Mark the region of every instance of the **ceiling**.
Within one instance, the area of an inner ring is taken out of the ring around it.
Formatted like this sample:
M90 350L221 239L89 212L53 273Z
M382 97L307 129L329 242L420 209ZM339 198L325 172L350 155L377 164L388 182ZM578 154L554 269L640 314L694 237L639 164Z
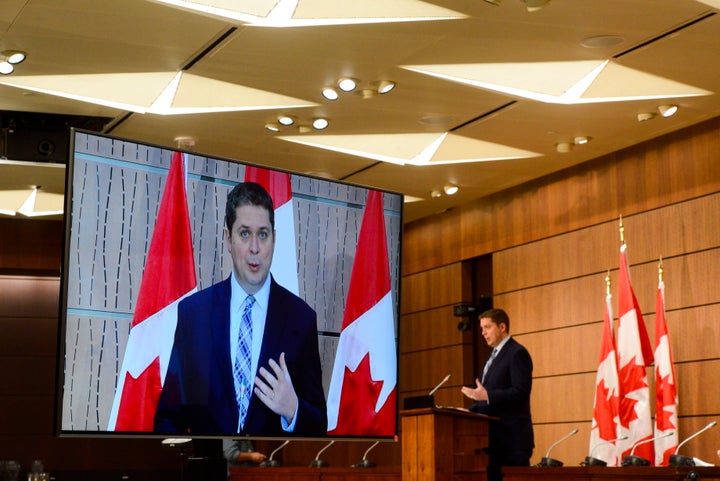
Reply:
M522 0L505 0L498 6L482 0L353 0L293 0L240 2L227 0L208 2L220 8L240 4L246 9L229 18L147 0L4 0L0 12L0 51L19 49L28 54L11 75L0 76L0 113L22 112L105 119L97 128L112 135L174 147L179 137L193 137L195 151L404 193L407 197L404 219L409 222L719 115L720 101L720 0L553 0L540 10L530 11ZM394 80L398 86L387 94L364 97L355 93L341 93L337 101L324 100L320 90L345 76L354 77L366 91L378 80ZM36 183L28 174L0 176L0 191L17 190ZM183 73L171 104L153 103L179 71ZM264 128L281 114L293 115L297 124L274 133ZM323 131L299 131L317 116L327 117L331 124ZM656 108L666 103L680 106L674 117L662 118ZM457 195L432 197L448 183L460 186ZM657 113L651 120L637 121L642 113ZM588 144L575 145L575 137L590 137ZM408 21L409 14L425 17L423 21ZM361 24L348 24L348 18L363 19ZM567 152L558 152L557 143L565 143ZM227 111L204 112L205 107Z

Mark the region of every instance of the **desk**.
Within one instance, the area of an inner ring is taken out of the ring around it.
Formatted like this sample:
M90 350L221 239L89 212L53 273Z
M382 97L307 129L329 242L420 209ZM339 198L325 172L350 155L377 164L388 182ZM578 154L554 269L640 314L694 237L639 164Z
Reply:
M535 480L582 481L619 481L642 480L665 481L679 481L688 479L688 474L693 471L698 477L690 479L707 480L720 480L720 467L690 467L686 466L672 467L638 467L634 466L620 467L592 467L571 466L558 468L544 467L503 467L504 481L531 481Z
M401 481L401 475L400 468L385 467L365 468L337 468L329 467L325 468L299 467L279 467L271 468L249 467L230 467L230 481L359 481Z

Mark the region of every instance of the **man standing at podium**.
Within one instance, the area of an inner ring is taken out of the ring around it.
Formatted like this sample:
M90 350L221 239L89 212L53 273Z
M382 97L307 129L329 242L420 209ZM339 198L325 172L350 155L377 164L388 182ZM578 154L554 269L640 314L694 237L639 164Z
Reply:
M488 481L501 481L501 466L529 466L534 446L534 437L530 407L533 362L527 349L510 336L509 318L505 311L498 309L491 309L480 314L480 325L483 337L493 350L484 368L482 379L476 379L476 387L462 387L462 393L476 402L470 407L471 411L497 417L499 421L489 422L489 453Z

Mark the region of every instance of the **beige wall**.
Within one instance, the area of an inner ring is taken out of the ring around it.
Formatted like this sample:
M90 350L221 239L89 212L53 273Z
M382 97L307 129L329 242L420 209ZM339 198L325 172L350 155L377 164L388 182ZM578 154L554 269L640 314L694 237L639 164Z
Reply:
M663 257L666 288L666 309L679 391L679 431L681 440L720 416L720 349L717 341L720 329L720 119L713 120L467 205L444 214L407 225L405 231L400 385L405 397L432 386L444 371L458 371L453 383L438 394L440 402L467 405L459 393L460 384L472 382L472 335L456 331L457 318L452 317L452 304L472 301L471 275L465 268L471 258L492 253L494 304L509 311L514 336L530 349L535 363L532 403L537 445L532 462L538 462L552 443L577 427L581 433L553 449L552 457L563 460L566 465L577 465L588 453L595 380L604 307L605 277L610 270L617 313L617 275L620 243L618 219L622 214L632 282L652 340L654 325L658 258ZM720 446L720 430L715 429L684 445L683 453L718 463L715 452ZM652 392L652 369L648 369Z

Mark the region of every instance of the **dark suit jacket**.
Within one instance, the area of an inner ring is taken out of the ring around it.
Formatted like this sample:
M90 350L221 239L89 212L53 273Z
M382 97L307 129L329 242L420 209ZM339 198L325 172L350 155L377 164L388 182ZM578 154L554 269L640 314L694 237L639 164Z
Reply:
M182 300L178 307L178 320L173 347L165 380L155 417L155 432L177 434L225 434L237 432L238 416L231 362L229 334L231 282L229 278ZM270 357L278 363L280 354L284 352L293 385L299 400L296 425L292 435L325 435L327 427L326 405L319 357L316 313L306 303L271 279L268 309L258 368L263 367L272 372L268 364ZM253 393L242 434L265 436L289 436L282 430L280 417L268 408Z
M511 337L499 352L489 368L483 385L488 392L489 404L485 401L475 402L470 410L499 418L499 421L489 422L489 439L491 454L496 454L502 460L505 454L514 451L526 451L531 453L534 446L534 437L530 407L530 399L533 363L530 355L526 349Z

